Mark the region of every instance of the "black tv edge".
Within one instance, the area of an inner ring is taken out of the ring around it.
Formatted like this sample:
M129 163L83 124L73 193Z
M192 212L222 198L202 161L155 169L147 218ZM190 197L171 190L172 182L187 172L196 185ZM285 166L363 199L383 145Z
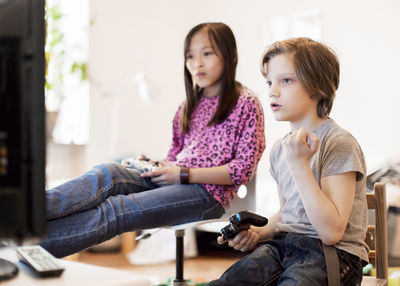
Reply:
M45 233L46 229L45 175L46 153L44 96L45 76L45 0L0 0L0 240L12 240L18 244L28 240L40 240ZM0 257L0 280L6 279L16 273L7 270L10 264Z

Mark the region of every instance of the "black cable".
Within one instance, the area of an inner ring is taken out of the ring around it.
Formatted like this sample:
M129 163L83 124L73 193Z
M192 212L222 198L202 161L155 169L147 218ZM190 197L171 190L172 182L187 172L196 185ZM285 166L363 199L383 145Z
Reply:
M156 229L155 231L147 233L142 234L136 237L135 240L136 241L147 239L153 235L154 234L160 231L162 229L160 228Z

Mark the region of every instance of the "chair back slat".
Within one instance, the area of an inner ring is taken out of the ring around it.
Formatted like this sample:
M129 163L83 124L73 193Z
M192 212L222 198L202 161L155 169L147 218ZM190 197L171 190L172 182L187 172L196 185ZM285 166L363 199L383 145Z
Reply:
M387 217L386 194L386 184L377 182L374 186L374 193L368 193L366 196L367 201L368 209L373 209L375 214L375 225L368 225L368 228L366 236L366 241L369 246L372 241L373 243L373 249L370 250L369 256L370 260L374 260L376 269L376 277L380 279L388 279L388 260L387 237Z
M368 209L375 209L375 193L367 193L367 195L366 196Z

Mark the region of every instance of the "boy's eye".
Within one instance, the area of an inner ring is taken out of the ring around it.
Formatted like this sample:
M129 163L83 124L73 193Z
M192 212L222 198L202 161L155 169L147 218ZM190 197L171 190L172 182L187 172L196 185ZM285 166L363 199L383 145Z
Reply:
M272 86L272 82L270 81L266 81L267 86L270 87Z

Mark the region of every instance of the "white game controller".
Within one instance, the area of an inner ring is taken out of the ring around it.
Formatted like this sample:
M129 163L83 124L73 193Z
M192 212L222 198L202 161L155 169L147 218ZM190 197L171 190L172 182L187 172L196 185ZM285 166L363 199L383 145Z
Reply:
M160 168L161 164L157 161L152 160L148 158L129 158L125 160L121 163L127 168L130 169L134 169L141 170L145 172L154 171Z

